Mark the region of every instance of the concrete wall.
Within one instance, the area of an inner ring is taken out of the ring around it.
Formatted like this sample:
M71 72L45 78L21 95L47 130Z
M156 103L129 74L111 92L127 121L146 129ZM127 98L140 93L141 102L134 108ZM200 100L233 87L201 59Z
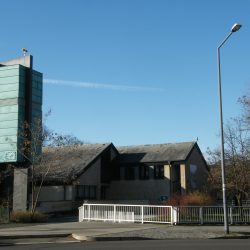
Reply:
M96 186L96 198L99 199L100 199L101 195L101 161L102 160L98 159L87 169L87 171L77 179L75 183L78 185L92 185Z
M144 180L138 180L140 179L132 180L124 180L112 181L110 185L107 189L106 198L108 200L146 200L153 204L160 203L161 196L165 196L170 197L170 168L167 164L164 167L164 179L153 179L152 173L150 175L150 179ZM138 179L138 172L136 176Z
M24 169L15 169L14 172L13 194L13 211L26 211L27 207L27 185L28 173L28 169L26 168Z
M26 55L28 56L25 56L6 61L0 62L0 64L8 66L9 65L17 65L19 64L29 68L31 67L31 63L32 57L31 55Z
M107 188L107 192L106 196L108 200L147 200L151 203L153 204L155 203L159 203L160 201L161 196L168 196L169 198L170 192L170 188L169 181L167 180L134 180L128 181L122 180L120 181L113 181L111 184L109 188Z
M100 174L101 160L99 159L97 159L87 170L84 174L79 177L74 183L77 185L95 185L99 186L100 184Z

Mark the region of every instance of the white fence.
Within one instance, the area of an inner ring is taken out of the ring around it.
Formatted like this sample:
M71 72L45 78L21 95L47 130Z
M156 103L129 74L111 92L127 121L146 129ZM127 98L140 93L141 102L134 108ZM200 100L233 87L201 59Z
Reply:
M196 224L219 224L224 222L223 206L172 206L161 206L139 205L104 204L83 204L83 206L79 207L79 222L86 221L99 221L122 222L154 223L181 224L185 223ZM250 223L250 207L228 207L228 220L230 224Z
M171 219L172 217L172 206L160 206L138 205L123 205L115 204L117 205L107 204L83 204L83 206L79 208L79 220L80 222L84 220L93 221L104 221L119 222L123 222L156 223L172 223Z
M188 223L209 224L219 224L224 223L224 211L222 206L202 206L204 207L198 206L181 206L177 207L173 207L173 209L175 217L173 221L177 224L180 223ZM228 207L228 220L230 224L237 224L246 223L244 224L250 223L250 207Z

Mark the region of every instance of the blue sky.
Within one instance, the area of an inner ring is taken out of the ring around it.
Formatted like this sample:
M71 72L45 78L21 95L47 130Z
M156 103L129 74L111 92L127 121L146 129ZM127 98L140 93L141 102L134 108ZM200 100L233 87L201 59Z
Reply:
M44 88L43 111L52 110L52 114L47 123L55 131L74 135L87 142L112 142L116 145L129 145L192 141L198 137L200 146L203 151L208 147L215 148L219 143L219 121L218 104L216 48L229 32L232 25L237 21L243 25L242 29L231 37L221 50L224 121L240 113L240 106L236 100L249 91L250 81L250 1L212 0L208 1L190 0L74 0L6 1L0 0L1 29L0 50L0 60L5 60L21 56L21 48L25 46L34 57L34 68L44 73Z

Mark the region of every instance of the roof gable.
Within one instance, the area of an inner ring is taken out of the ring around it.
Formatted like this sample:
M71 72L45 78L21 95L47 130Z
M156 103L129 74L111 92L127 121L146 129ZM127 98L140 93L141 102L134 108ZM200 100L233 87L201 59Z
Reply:
M74 146L68 146L52 148L44 148L43 153L45 162L48 162L46 167L44 163L36 166L36 175L40 176L44 173L50 168L48 173L46 177L46 181L55 180L59 182L65 182L72 181L80 175L108 148L113 145L110 143L105 144L86 144Z

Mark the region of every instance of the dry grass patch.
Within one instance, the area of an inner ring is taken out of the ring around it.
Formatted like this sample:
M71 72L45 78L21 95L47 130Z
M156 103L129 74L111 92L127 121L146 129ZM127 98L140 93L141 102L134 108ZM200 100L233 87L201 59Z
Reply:
M30 223L43 222L47 222L48 220L48 216L45 214L38 212L32 213L29 211L18 211L16 212L12 212L10 216L10 220L11 222L22 223Z

